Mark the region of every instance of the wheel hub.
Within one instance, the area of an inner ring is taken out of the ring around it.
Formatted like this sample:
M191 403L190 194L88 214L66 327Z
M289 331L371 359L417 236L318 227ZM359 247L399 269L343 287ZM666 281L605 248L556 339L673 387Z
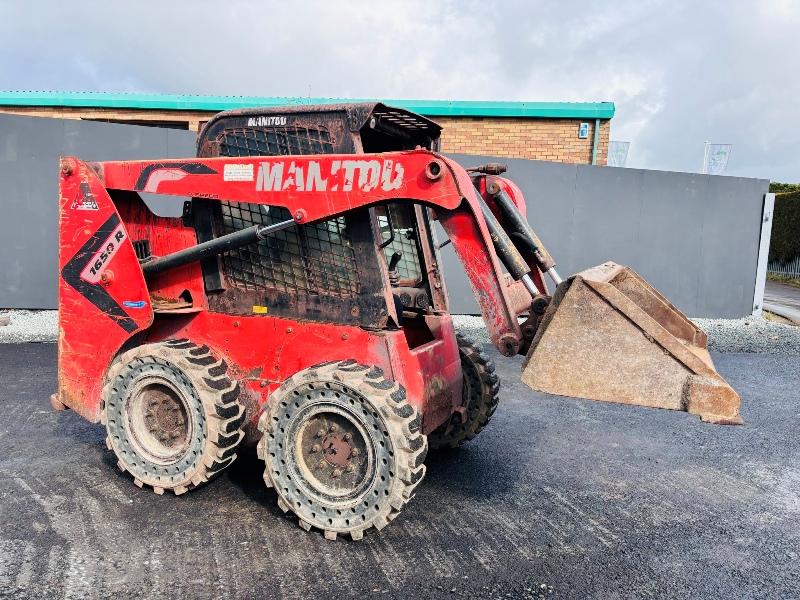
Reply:
M324 437L322 444L322 455L327 462L335 467L344 467L348 465L352 449L355 447L341 436L335 434L331 434Z
M315 486L326 493L337 496L348 495L361 488L372 468L368 459L367 442L364 431L347 416L338 412L320 411L313 415L304 423L299 440L299 446L302 470L308 474Z
M162 388L152 388L143 392L145 396L144 402L145 404L144 421L149 433L155 437L166 446L172 447L185 439L188 431L184 406L174 395L169 393Z
M142 382L131 394L126 411L134 444L147 459L157 464L169 464L180 457L187 450L192 434L187 404L180 392L165 380L160 378L152 378Z

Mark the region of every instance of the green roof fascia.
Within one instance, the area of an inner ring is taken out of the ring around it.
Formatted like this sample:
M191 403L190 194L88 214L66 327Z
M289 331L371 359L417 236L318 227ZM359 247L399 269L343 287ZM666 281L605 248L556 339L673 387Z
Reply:
M277 97L179 95L76 92L0 92L0 106L52 106L98 108L151 109L185 111L212 111L217 112L230 109L269 106L379 101L395 107L402 108L427 116L553 118L612 119L616 110L613 102L517 102L422 100L394 99L356 99Z

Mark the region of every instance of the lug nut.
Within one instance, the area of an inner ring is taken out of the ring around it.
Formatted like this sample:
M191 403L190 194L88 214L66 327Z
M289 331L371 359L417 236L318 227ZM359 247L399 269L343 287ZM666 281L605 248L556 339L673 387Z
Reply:
M347 473L353 473L355 470L355 468L353 464L348 464L346 468Z
M344 442L345 441L349 441L352 439L352 435L349 433L345 433L343 437Z
M342 475L342 470L339 468L337 468L333 470L332 474L331 474L333 478L337 478Z
M359 456L360 452L358 448L352 448L350 453L350 457L355 457Z
M324 459L319 461L318 466L320 468L326 468L324 467L328 464L327 463Z
M316 434L316 437L320 438L324 436L325 434L325 430L323 429L319 429Z
M332 433L336 432L338 428L336 424L331 424L328 429L329 432Z
M311 447L310 452L312 453L316 453L320 451L321 449L320 445L316 444L315 444Z

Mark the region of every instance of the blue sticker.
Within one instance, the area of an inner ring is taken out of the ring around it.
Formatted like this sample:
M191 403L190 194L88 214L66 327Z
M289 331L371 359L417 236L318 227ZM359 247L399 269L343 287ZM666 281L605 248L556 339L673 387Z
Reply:
M138 300L140 301L123 301L123 304L125 307L132 308L140 309L145 307L147 303L143 300Z

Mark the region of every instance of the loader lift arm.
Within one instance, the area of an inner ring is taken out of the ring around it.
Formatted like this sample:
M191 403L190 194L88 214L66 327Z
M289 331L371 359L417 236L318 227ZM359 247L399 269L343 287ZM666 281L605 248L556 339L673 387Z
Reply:
M225 200L285 207L298 225L331 218L354 209L400 200L409 200L432 208L449 236L469 278L494 345L506 356L516 355L523 346L524 337L517 316L528 312L536 289L526 275L531 271L494 218L475 188L469 174L459 164L426 149L373 155L313 155L285 157L254 157L195 159L180 161L143 161L95 163L91 166L100 176L104 187L111 189ZM257 242L254 231L248 236L238 231L239 245ZM174 257L161 257L151 266L145 265L144 271L158 269L157 264L168 260L181 265ZM218 238L218 253L232 248ZM514 276L516 282L502 272L501 261ZM498 243L505 253L502 262L496 250ZM77 159L64 159L64 168L71 169L70 162ZM203 257L199 252L193 261Z

